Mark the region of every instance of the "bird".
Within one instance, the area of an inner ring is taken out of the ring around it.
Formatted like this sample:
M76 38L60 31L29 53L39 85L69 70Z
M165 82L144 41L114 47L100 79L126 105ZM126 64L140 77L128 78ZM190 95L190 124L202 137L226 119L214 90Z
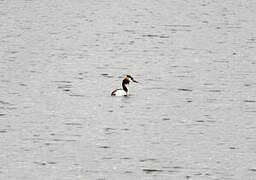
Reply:
M111 94L111 96L128 96L128 89L126 85L127 85L131 82L139 83L137 82L139 81L134 80L134 78L132 76L128 75L126 75L123 80L122 83L122 89L115 89Z

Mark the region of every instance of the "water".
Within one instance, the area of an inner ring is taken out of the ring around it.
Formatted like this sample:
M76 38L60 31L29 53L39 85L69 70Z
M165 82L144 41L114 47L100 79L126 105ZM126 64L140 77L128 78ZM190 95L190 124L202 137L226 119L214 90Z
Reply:
M60 1L0 0L0 91L0 179L7 180L45 180L75 180L121 180L137 179L141 180L186 179L233 179L256 180L256 59L256 24L255 15L256 3L252 0L238 1L191 1L160 0L156 1L100 1L64 0ZM129 85L131 96L123 98L109 96L112 90L120 87L122 78L126 74L130 74L141 83Z

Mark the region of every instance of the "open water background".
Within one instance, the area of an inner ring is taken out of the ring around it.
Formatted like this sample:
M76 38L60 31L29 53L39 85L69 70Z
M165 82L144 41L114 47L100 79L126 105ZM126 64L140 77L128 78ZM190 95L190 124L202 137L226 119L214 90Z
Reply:
M189 179L193 180L218 179L256 180L256 15L256 0L235 1L231 0L158 0L154 1L122 0L55 0L0 0L0 180L7 180L134 180L152 180ZM129 85L131 96L124 98L110 96L111 90L120 87L122 78L125 74L130 74L141 83Z

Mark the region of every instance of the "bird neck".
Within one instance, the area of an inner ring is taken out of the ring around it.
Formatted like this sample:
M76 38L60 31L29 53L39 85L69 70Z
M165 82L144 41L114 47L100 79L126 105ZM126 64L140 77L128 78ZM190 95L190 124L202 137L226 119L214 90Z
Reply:
M128 92L128 88L127 88L125 83L123 81L122 83L122 87L125 92Z

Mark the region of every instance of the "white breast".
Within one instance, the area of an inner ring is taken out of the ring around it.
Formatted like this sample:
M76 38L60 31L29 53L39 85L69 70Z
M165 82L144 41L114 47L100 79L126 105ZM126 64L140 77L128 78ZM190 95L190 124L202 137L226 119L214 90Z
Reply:
M126 91L122 90L118 90L115 92L115 96L126 96L127 95Z

